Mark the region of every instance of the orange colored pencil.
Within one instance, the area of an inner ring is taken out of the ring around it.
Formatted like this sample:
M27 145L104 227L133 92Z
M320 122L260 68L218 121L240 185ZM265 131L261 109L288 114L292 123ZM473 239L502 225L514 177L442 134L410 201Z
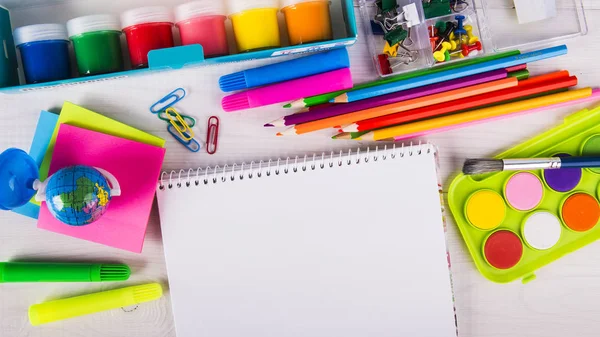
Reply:
M411 122L421 119L429 118L460 111L508 101L546 93L561 89L565 89L577 85L578 81L576 76L569 77L568 72L560 72L557 75L568 74L565 77L561 77L554 76L556 73L534 77L527 80L520 81L518 86L494 92L484 94L449 102L421 108L387 115L373 119L363 120L346 126L341 129L342 132L359 132L372 130L399 124Z
M362 120L374 118L394 113L415 109L482 94L517 86L519 81L515 78L511 77L491 82L489 82L432 95L372 108L332 117L297 125L277 134L278 136L291 135L298 135L328 128L338 125L347 125Z

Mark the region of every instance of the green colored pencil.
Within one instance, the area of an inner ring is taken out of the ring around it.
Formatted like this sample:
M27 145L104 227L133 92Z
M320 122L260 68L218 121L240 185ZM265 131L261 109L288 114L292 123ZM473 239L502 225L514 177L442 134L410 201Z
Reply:
M508 77L516 77L519 81L524 80L529 78L530 74L530 73L526 68L525 70L521 70L508 73Z
M437 73L442 71L459 68L471 65L512 56L519 55L521 52L517 50L494 54L488 56L469 59L463 61L415 71L385 78L380 79L375 81L356 85L350 90L355 90L373 87L378 85L385 84L407 79L414 78L420 76ZM309 97L295 101L284 106L284 108L304 108L326 103L338 96L349 91L347 90L343 90L330 93Z
M371 131L372 130L367 130L369 131L357 132L348 132L340 133L336 135L333 136L332 139L337 140L349 140L356 139L367 133Z

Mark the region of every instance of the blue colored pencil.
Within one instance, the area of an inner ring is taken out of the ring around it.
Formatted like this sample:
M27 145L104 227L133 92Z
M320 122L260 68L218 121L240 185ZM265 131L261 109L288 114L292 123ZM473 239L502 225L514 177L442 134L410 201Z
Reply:
M567 54L567 48L565 44L560 46L553 47L513 56L503 58L469 66L459 68L399 81L347 92L331 100L332 103L347 103L384 95L400 91L442 82L495 70L532 62L550 58Z

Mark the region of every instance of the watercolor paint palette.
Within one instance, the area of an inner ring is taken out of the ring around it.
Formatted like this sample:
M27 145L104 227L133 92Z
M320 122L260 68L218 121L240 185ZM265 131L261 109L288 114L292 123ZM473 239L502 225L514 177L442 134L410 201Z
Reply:
M454 179L449 188L448 199L450 210L479 271L490 280L501 283L509 282L521 278L524 283L535 279L535 271L543 266L600 238L600 169L560 169L554 170L515 171L472 176L460 175ZM600 107L590 110L583 110L568 116L563 125L556 127L496 156L495 158L527 158L561 156L600 156Z

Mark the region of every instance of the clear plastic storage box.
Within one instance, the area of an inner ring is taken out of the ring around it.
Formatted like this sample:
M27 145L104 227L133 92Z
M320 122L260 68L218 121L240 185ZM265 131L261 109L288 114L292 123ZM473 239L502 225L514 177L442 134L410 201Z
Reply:
M563 42L567 39L586 34L587 26L582 0L394 0L358 0L368 45L379 75L384 77L454 62L499 52L511 50L526 51ZM395 5L397 9L389 9Z

